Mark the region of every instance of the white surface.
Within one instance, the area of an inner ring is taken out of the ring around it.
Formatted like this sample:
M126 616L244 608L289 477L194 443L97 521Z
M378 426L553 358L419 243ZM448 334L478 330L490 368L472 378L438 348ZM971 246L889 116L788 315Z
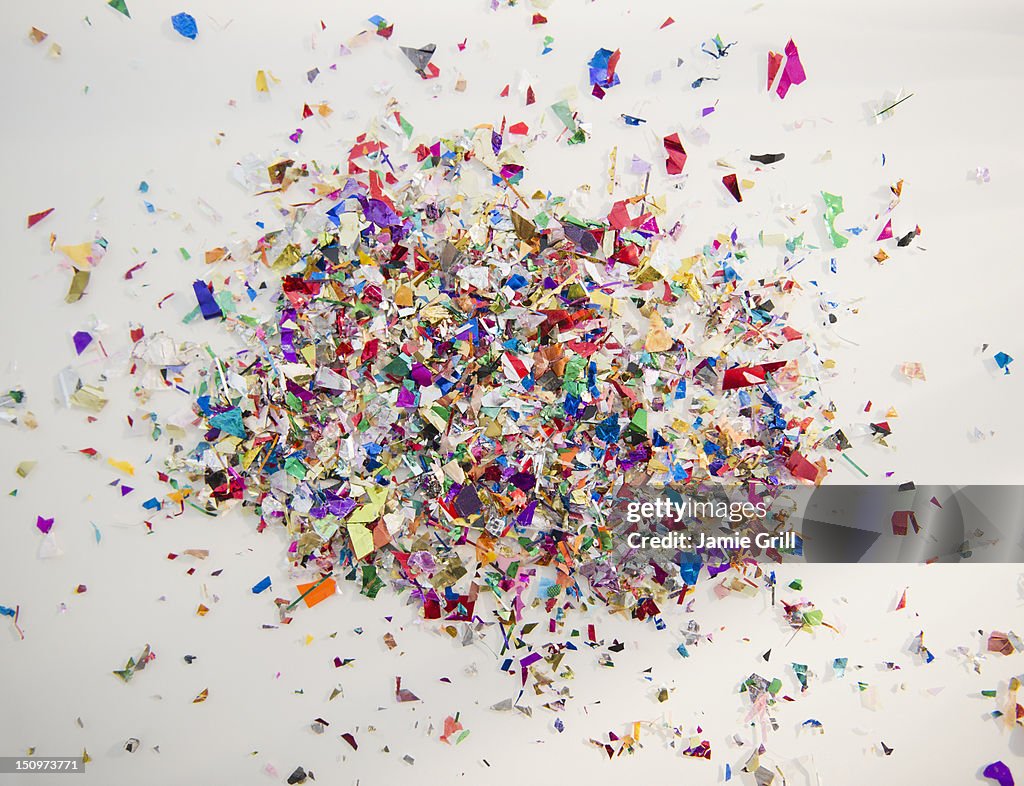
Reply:
M543 27L531 27L528 4L493 12L482 2L340 4L321 2L130 3L130 21L97 1L11 4L3 27L2 152L7 181L0 226L6 245L0 304L2 384L25 386L39 430L2 429L5 489L0 555L0 605L21 604L25 642L2 619L0 754L69 755L87 748L94 761L78 784L269 782L267 763L283 778L300 763L328 784L438 783L517 778L545 785L575 780L719 783L728 761L736 774L751 751L726 742L736 732L751 740L738 683L752 672L782 677L795 702L780 708L766 747L779 759L810 754L824 783L976 783L981 766L1001 758L1024 779L1024 738L985 717L996 705L978 695L1024 669L1021 658L987 657L979 677L952 650L984 648L979 630L1022 628L1020 566L945 567L885 566L782 568L780 585L799 575L809 596L844 632L791 637L762 601L714 601L703 587L692 615L713 637L683 662L674 651L687 616L675 612L665 633L595 613L599 637L627 642L613 670L596 666L597 652L581 652L564 734L552 731L553 714L538 707L532 720L486 709L518 689L484 648L464 649L386 593L371 603L344 585L342 595L275 631L271 596L292 594L278 533L255 534L253 519L160 518L146 535L138 503L160 489L142 462L163 447L124 435L130 379L109 382L114 399L95 424L54 404L54 375L69 363L93 377L106 367L93 352L74 360L70 333L100 319L111 347L123 347L129 321L223 347L231 341L210 325L181 326L204 249L256 233L252 211L270 204L246 196L229 178L230 166L244 155L293 149L286 136L301 125L300 157L340 161L347 142L383 109L382 82L423 136L506 117L555 130L548 106L569 92L594 137L580 148L539 142L524 186L566 192L590 182L593 214L606 208L607 151L617 143L620 165L635 153L661 166L660 137L679 130L690 154L687 185L670 194L672 212L686 216L681 254L694 253L715 231L787 231L824 246L819 189L846 197L845 227L868 221L869 230L840 254L835 278L819 260L795 268L796 279L823 281L837 300L865 299L838 330L849 342L829 349L840 374L829 388L866 471L924 482L1021 482L1021 372L1005 377L992 371L992 349L1024 358L1016 315L1022 280L1017 239L1023 162L1018 148L1021 6L993 1L941 7L921 2L707 4L555 2ZM643 751L611 761L585 741L664 714L676 725L701 726L713 746L713 762L686 760L655 737L645 737ZM80 304L63 304L70 275L47 250L50 231L63 243L83 243L99 230L111 245ZM906 178L896 231L921 224L926 252L902 250L881 268L870 259L889 181ZM739 206L724 198L715 159L781 151L788 156ZM766 52L793 36L809 77L782 102L763 93ZM585 93L586 61L599 46L622 49L621 84L600 103ZM88 446L140 466L136 493L120 499L111 467L65 452ZM900 412L888 451L859 436L868 398L875 420L891 405ZM420 81L397 47L437 42L440 80ZM337 51L376 12L395 22L395 33L341 57ZM35 515L54 516L64 557L39 561ZM866 105L902 87L915 94L884 124L868 123ZM125 686L109 673L149 642L159 658ZM471 737L454 749L436 739L444 716L458 711ZM201 36L192 43L172 32L168 17L182 9L197 16ZM717 32L737 46L717 65L698 51L699 41ZM336 110L329 123L300 120L301 104L325 100ZM929 382L909 384L893 372L904 359L924 362ZM705 147L690 141L702 108L718 100ZM937 661L923 667L905 648L920 629ZM789 662L806 662L819 678L802 697ZM394 676L426 701L413 707L394 704ZM862 709L857 679L878 686L881 710ZM800 227L786 229L779 204L810 207ZM256 94L253 79L261 67L281 79L269 96ZM842 655L864 668L835 681L829 664ZM190 577L191 560L165 557L188 548L211 549ZM33 230L25 231L25 215L51 207L58 211ZM136 187L143 179L160 214L148 216ZM275 591L256 597L248 588L269 572ZM626 129L617 118L623 112L647 118L647 127ZM12 472L26 458L41 462L24 482ZM825 724L824 737L797 731L812 716ZM171 412L188 402L165 393L155 406ZM990 167L993 182L979 186L971 176L976 165ZM32 24L51 35L38 47L25 40ZM533 84L538 102L527 109L517 87ZM200 196L224 217L215 223L196 205ZM677 688L666 705L652 698L661 684ZM722 77L694 92L688 85L701 74ZM332 724L318 737L307 726L318 715ZM458 71L469 80L464 95L451 92ZM389 629L401 646L389 653L380 638ZM149 264L130 282L122 273L144 259ZM347 730L357 735L356 753L336 736ZM908 585L908 612L890 611ZM130 756L121 747L133 735L144 747ZM541 39L554 35L554 52L540 58ZM335 670L334 656L357 658L353 666ZM59 61L45 55L54 40L64 48ZM213 610L203 619L193 613L203 599ZM321 77L309 86L304 73L316 65ZM336 683L346 696L325 702ZM837 480L857 480L840 466ZM97 547L90 521L104 533ZM513 98L496 98L507 82ZM209 701L190 702L205 687Z

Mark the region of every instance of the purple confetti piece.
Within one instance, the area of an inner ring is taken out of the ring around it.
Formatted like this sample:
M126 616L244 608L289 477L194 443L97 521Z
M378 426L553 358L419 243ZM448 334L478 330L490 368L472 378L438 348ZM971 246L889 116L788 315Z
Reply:
M1014 786L1014 779L1007 765L1001 761L997 761L985 767L982 773L984 777L997 781L1002 786Z

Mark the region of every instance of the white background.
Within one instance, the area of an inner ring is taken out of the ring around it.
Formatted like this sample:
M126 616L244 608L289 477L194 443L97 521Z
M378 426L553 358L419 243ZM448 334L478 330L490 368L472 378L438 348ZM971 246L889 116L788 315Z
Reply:
M255 534L253 519L158 518L147 535L139 503L160 490L152 472L163 446L127 435L131 379L107 382L112 401L95 423L56 404L54 378L71 363L91 382L103 371L124 371L123 358L105 363L94 347L76 360L69 336L100 321L111 353L126 346L129 321L223 348L231 341L210 325L181 326L205 249L257 235L257 217L275 225L269 202L250 198L230 180L230 166L250 152L342 161L352 138L395 96L420 139L502 118L557 132L547 106L568 96L593 134L586 145L570 148L548 136L533 151L523 190L594 188L579 197L595 216L607 209L607 154L618 144L620 167L635 153L662 169L660 137L679 131L690 155L686 186L669 194L672 213L685 219L679 256L695 253L717 231L806 233L807 242L826 247L818 190L844 195L847 211L838 226L869 226L838 258L837 276L817 254L793 271L799 282L817 281L842 303L863 298L822 351L840 364L829 388L859 461L872 477L938 483L1020 483L1021 375L995 372L992 351L1024 357L1019 326L1022 153L1019 140L1022 10L1013 2L704 3L555 2L543 27L531 27L528 4L492 12L484 2L219 2L183 8L163 0L130 1L127 20L102 1L7 4L2 32L3 285L0 289L0 384L23 386L41 426L0 431L6 495L0 518L0 605L21 605L24 642L3 617L0 633L0 754L92 755L83 784L278 783L299 764L328 784L440 783L483 780L720 783L728 761L735 774L760 737L743 723L747 704L736 688L752 672L781 677L794 702L777 709L780 728L765 741L772 762L810 755L822 783L977 783L983 765L1002 758L1024 779L1024 736L987 717L997 704L979 695L1024 669L1020 657L988 656L979 677L954 648L981 652L989 630L1024 629L1020 566L783 567L779 584L802 577L805 592L843 632L792 635L764 600L717 599L701 587L692 617L674 611L665 633L593 612L599 638L627 642L613 669L596 666L597 652L578 652L564 734L553 731L554 713L538 708L532 720L487 709L518 689L483 646L464 649L386 592L371 603L351 588L276 631L272 596L293 597L281 533ZM713 762L686 760L661 737L645 731L640 752L611 761L586 742L639 720L702 728L713 746ZM63 303L71 273L49 249L50 231L63 243L83 243L99 231L111 244L81 303ZM786 152L788 157L736 206L722 191L717 158L740 166L749 153ZM907 179L893 231L923 227L919 241L880 267L871 258L890 181ZM765 58L794 37L809 77L782 102L764 92ZM602 102L586 95L586 60L600 46L622 49L621 82ZM111 467L73 454L86 446L139 466L134 493L121 500ZM420 81L396 46L436 43L440 80ZM394 37L338 53L375 12L395 23ZM53 516L63 557L39 561L35 516ZM110 673L149 642L159 657L126 686ZM915 94L884 124L870 122L871 105L902 88ZM471 736L455 749L436 739L444 716L458 712ZM710 634L684 662L674 651L688 617ZM889 449L862 434L891 406L899 411ZM183 9L197 17L201 36L193 43L173 33L168 17ZM718 64L699 51L698 43L717 32L737 46ZM327 100L336 112L328 121L300 119L301 104ZM925 667L906 650L921 630L937 661ZM922 361L929 381L909 383L894 371L905 360ZM392 695L396 675L425 702L399 706ZM789 663L806 663L817 676L802 696ZM880 708L864 709L856 680L875 686ZM281 79L266 96L254 91L258 68ZM155 406L170 413L187 405L185 397L162 393ZM209 548L209 560L165 559L188 548ZM809 208L798 226L786 226L784 205ZM147 215L136 187L144 179L158 214ZM275 591L254 597L248 587L269 573ZM57 212L31 231L24 217L50 207ZM851 659L845 680L830 676L834 657ZM18 461L40 461L27 481L13 474ZM700 109L718 103L703 125L711 141L699 145ZM634 193L641 181L622 173L620 197ZM620 112L645 117L645 128L625 128ZM41 46L26 40L33 24L51 35ZM809 717L824 723L823 737L798 728ZM318 715L332 724L322 737L308 729ZM148 265L130 282L122 274L143 259ZM849 468L836 466L836 481L857 482ZM380 637L392 630L400 647L388 652ZM553 53L540 57L542 36L554 36ZM306 132L297 149L286 137L300 125ZM675 689L667 704L653 698L662 685ZM977 166L991 169L991 183L974 181ZM129 736L143 742L135 755L122 751ZM779 264L774 250L756 251L768 266ZM538 103L524 107L525 85L535 89ZM907 586L908 610L892 611ZM697 76L721 77L693 91ZM337 737L354 733L358 752ZM357 659L336 671L333 657ZM461 71L469 88L452 92ZM325 701L339 683L345 696Z

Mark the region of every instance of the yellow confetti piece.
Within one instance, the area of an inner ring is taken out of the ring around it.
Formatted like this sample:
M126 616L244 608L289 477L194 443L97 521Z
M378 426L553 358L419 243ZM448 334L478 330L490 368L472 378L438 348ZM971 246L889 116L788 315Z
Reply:
M387 489L374 487L371 487L366 490L370 501L363 504L350 515L349 523L372 523L380 516L388 495Z
M62 245L57 248L72 261L77 269L84 270L92 268L94 260L92 253L93 244L90 242L73 245Z
M127 461L117 460L110 458L108 460L108 464L118 470L133 477L135 473L135 469L133 465Z
M371 530L363 524L350 521L347 525L349 535L352 542L353 552L357 559L361 559L374 551L373 535Z
M68 398L72 405L98 413L105 407L108 402L103 389L92 385L84 385Z

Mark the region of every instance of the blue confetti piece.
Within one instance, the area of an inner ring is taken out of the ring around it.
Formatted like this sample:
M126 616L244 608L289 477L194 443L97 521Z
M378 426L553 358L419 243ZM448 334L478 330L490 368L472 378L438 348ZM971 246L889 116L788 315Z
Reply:
M243 422L241 411L236 407L222 413L217 414L209 419L210 426L221 430L241 439L245 439L247 435Z
M595 432L598 439L608 443L613 443L618 439L620 432L617 415L611 415L606 419L597 425Z
M196 280L193 285L194 291L204 319L207 320L219 318L223 316L223 312L217 303L205 282L201 280Z
M602 88L608 89L621 83L618 74L613 72L609 77L609 68L612 58L615 53L608 49L601 48L596 51L591 59L588 63L590 76L590 83L598 85Z
M682 552L680 555L680 578L686 585L693 586L696 584L703 561L699 554Z
M1004 352L998 352L994 357L997 366L1005 372L1003 373L1008 375L1010 371L1008 367L1013 362L1013 358Z
M687 387L685 378L680 378L675 391L674 396L674 400L681 400L686 398L687 392Z
M263 592L271 587L271 578L268 576L261 580L256 584L252 588L252 594L259 594Z
M196 20L190 14L182 12L170 17L174 30L184 37L194 41L198 34Z

